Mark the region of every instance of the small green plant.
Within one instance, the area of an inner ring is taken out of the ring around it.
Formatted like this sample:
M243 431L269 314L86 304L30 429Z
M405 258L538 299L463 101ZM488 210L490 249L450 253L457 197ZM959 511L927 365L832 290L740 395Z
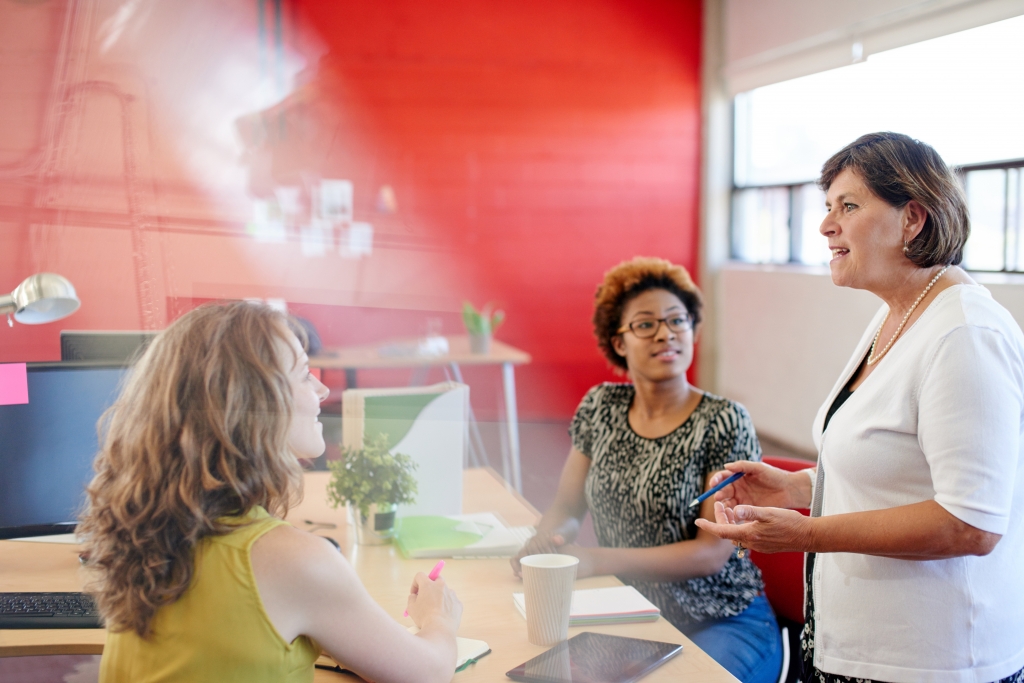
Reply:
M462 314L465 326L470 335L489 336L503 323L505 316L503 310L492 311L492 306L489 302L480 311L476 310L470 302L464 301Z
M328 463L332 474L328 489L328 501L336 508L348 502L359 509L364 519L369 516L369 507L374 504L380 506L415 502L417 483L412 473L418 465L408 455L389 452L387 435L380 434L373 438L365 437L363 449L342 448L342 459Z

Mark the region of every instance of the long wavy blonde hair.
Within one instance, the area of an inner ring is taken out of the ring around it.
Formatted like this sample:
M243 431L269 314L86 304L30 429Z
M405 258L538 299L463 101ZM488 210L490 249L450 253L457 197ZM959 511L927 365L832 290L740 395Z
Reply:
M259 303L206 304L184 315L155 339L132 371L119 398L100 420L101 448L94 465L96 474L88 488L88 506L78 527L85 540L89 564L98 577L89 587L109 628L148 636L155 611L183 595L193 579L195 546L203 537L226 534L235 528L222 518L243 515L258 505L282 517L301 495L302 471L286 442L292 411L292 397L287 371L296 361L286 349L290 331L304 340L302 330L285 316Z

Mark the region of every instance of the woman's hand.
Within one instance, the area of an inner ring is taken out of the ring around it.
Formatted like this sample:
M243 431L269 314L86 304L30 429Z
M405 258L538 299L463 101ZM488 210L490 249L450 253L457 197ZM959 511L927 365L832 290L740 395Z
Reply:
M563 533L550 533L538 531L520 550L510 561L515 576L521 577L521 568L520 559L528 555L541 554L555 554L563 552L562 548L566 545L567 539Z
M463 606L453 590L449 588L441 577L432 582L426 574L420 572L415 575L408 599L408 613L418 628L422 629L428 621L440 620L444 627L449 628L453 635L458 631L463 610Z
M560 553L562 546L573 541L578 533L581 521L587 511L584 488L591 461L576 449L572 448L561 473L555 499L551 507L547 510L538 524L536 533L510 561L514 574L521 578L521 566L519 560L527 555L538 554Z
M809 477L803 472L788 472L760 462L744 461L728 462L723 470L713 475L709 482L709 488L713 487L728 477L742 471L745 476L715 494L714 498L728 509L740 505L781 508L805 508L811 505L811 485Z
M728 508L720 502L715 502L715 523L701 518L696 520L696 525L703 530L748 549L765 553L788 552L806 552L811 550L811 519L795 511L769 507L755 507L747 505L740 505L734 508Z

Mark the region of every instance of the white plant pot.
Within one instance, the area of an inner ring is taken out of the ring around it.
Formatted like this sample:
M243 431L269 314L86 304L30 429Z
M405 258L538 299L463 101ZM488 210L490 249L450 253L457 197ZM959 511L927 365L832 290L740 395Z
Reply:
M492 335L471 334L469 335L470 345L471 353L485 355L489 353L492 339Z

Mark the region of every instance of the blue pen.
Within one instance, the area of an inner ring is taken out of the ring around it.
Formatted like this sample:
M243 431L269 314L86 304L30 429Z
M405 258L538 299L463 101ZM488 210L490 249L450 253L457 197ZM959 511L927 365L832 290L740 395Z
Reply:
M738 480L744 476L744 472L740 472L734 474L699 496L690 503L689 507L697 506L720 490L726 486L731 484Z

